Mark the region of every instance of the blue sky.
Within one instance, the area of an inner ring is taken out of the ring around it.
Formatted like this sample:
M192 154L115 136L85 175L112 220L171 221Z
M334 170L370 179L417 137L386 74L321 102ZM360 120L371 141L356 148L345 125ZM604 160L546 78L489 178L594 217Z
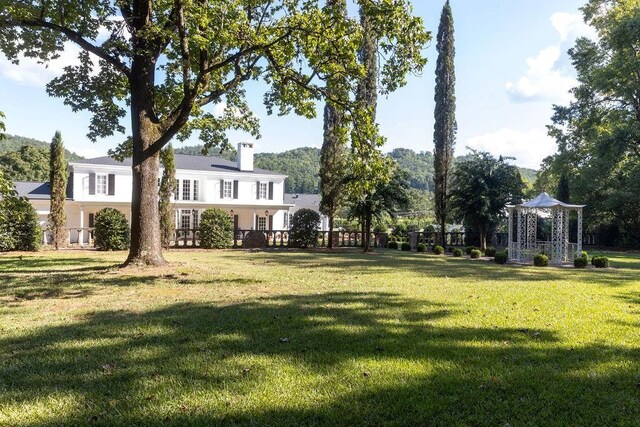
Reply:
M568 91L575 83L575 75L566 52L572 46L576 36L592 34L583 23L578 9L586 0L451 0L455 23L458 133L455 153L462 154L469 147L501 155L516 156L516 164L537 168L543 158L555 151L555 144L546 135L545 125L549 124L552 105L570 101ZM65 65L74 61L76 50L70 49L61 59L47 68L28 59L17 66L0 57L0 110L5 112L8 133L49 141L57 129L61 131L67 148L88 157L103 155L123 139L119 136L92 143L85 138L90 117L85 113L74 113L59 99L47 97L44 88L45 83L59 73ZM388 139L386 151L403 146L418 151L432 151L434 70L436 55L435 41L424 50L429 62L421 76L410 76L407 86L379 101L378 117L382 132ZM259 152L278 152L301 146L320 146L322 142L322 127L321 114L315 121L292 116L268 116L260 101L265 88L255 83L247 87L252 107L261 120L262 138L256 142ZM427 27L435 37L443 0L414 0L414 12L423 18ZM246 135L231 133L231 143L252 139Z

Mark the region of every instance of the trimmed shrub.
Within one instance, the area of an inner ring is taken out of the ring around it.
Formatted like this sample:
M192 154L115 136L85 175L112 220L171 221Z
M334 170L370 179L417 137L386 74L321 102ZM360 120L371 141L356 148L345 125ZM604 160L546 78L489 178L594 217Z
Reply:
M454 257L461 257L463 253L461 249L460 248L455 248L452 253Z
M113 208L104 208L96 213L94 222L95 230L95 236L94 245L96 249L105 251L118 250L124 250L129 248L130 242L130 228L125 216L122 212Z
M444 254L444 249L442 246L438 245L437 245L433 247L433 250L432 250L435 255L440 255Z
M586 257L578 257L574 259L574 267L577 268L584 268L588 265L588 261Z
M472 249L469 254L472 259L476 259L480 258L482 254L480 250L476 249Z
M472 246L469 246L465 248L465 253L468 255L470 255L472 250L476 249L476 248Z
M489 257L493 257L496 255L497 251L494 247L487 247L485 251L485 256Z
M598 256L600 257L594 257L592 261L594 266L597 268L608 268L609 266L609 260L608 258L603 256Z
M397 223L393 231L394 234L400 237L404 237L408 233L408 229L406 224L404 223Z
M389 241L387 247L389 249L398 250L399 246L397 241L393 240L391 241Z
M37 251L40 247L42 236L42 229L40 226L37 213L29 201L25 198L8 196L0 200L0 218L4 219L0 223L0 251L7 251L11 250L24 251Z
M496 252L494 256L494 262L497 264L506 264L508 260L508 255L507 253L503 251L504 252Z
M534 265L540 267L544 267L548 266L549 262L549 259L547 255L541 253L541 254L536 255L534 258Z
M420 252L426 252L427 250L427 245L423 243L421 243L417 245L417 251Z
M318 242L318 230L320 223L320 215L318 212L311 209L304 208L299 210L294 213L291 221L289 245L293 247L300 247L304 248L317 246Z
M410 243L406 242L403 242L401 245L401 250L404 251L411 251L411 247Z
M385 233L388 231L388 227L384 224L379 224L381 223L377 224L373 227L373 232L376 233Z
M233 237L234 227L233 222L227 212L217 208L210 208L201 213L199 227L199 238L201 247L207 249L221 249L231 247L233 242Z
M581 253L580 257L584 258L588 260L588 253L585 251L581 251Z

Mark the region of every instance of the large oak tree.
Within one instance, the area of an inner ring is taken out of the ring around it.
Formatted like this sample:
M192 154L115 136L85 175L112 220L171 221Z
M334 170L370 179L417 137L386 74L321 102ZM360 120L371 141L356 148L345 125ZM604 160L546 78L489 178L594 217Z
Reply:
M316 115L315 102L327 97L323 82L331 75L341 72L354 87L363 73L356 54L361 32L358 20L327 13L323 8L323 2L311 0L85 0L81 2L65 0L0 1L0 50L10 59L17 62L21 54L47 62L59 55L68 42L81 47L78 65L66 67L65 72L47 85L48 94L62 98L74 111L87 110L92 113L88 136L92 140L125 131L122 121L129 113L131 135L115 154L132 154L132 241L127 263L159 265L164 263L160 239L157 186L160 150L174 137L187 138L196 130L207 146L229 145L224 131L233 127L259 136L257 120L247 105L243 83L252 80L263 80L267 86L264 101L268 111L286 114L293 111L308 117ZM420 19L412 17L409 0L357 0L359 4L378 26L384 36L378 47L387 57L381 78L390 91L402 85L406 74L422 66L421 50L427 36ZM212 105L226 104L222 116L214 115Z

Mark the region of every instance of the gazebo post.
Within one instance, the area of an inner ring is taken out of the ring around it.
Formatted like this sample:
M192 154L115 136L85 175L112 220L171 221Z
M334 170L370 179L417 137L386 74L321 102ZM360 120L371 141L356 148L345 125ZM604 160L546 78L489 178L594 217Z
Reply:
M513 208L509 206L509 240L507 243L507 249L509 253L509 258L513 257L514 253L513 238Z
M582 234L583 228L582 221L583 217L582 212L582 208L579 208L577 212L578 212L577 231L577 253L573 256L581 254L582 250Z

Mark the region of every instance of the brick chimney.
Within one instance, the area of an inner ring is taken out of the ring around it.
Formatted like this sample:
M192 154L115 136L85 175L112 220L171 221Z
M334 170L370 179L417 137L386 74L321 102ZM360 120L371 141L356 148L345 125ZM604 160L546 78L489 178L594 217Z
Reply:
M237 149L238 157L237 156L238 168L241 171L245 171L252 172L254 168L254 143L244 142L240 142Z

